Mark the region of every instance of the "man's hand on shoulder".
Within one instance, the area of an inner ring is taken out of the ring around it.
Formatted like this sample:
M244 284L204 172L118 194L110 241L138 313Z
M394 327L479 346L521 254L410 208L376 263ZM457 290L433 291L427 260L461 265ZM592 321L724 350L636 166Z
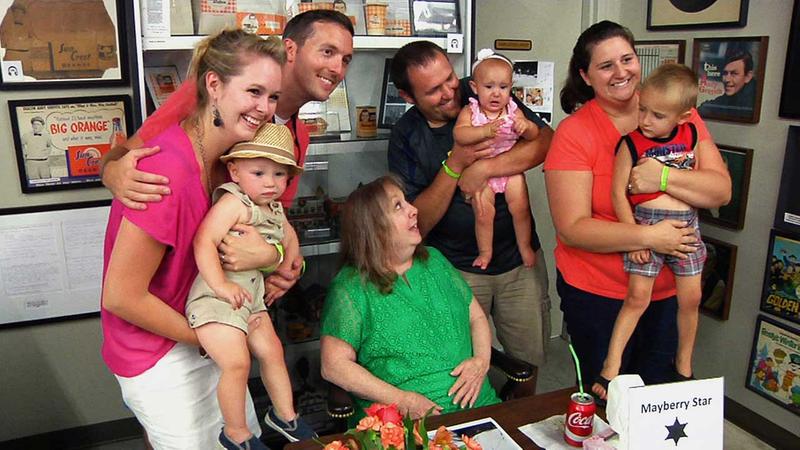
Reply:
M171 192L168 186L169 180L163 176L137 170L138 161L143 158L154 154L160 151L159 147L155 147L132 149L117 160L109 160L104 164L102 174L102 182L112 193L115 198L119 200L128 208L139 210L146 210L146 203L157 202L161 200L163 195L167 195Z

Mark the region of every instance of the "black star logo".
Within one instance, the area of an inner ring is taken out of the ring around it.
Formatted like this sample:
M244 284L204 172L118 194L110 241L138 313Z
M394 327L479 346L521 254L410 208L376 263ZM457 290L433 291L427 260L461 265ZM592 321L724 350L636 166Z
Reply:
M678 442L681 437L689 437L685 434L684 429L688 423L680 424L677 417L672 425L665 426L668 431L668 435L665 440L673 439L677 447Z

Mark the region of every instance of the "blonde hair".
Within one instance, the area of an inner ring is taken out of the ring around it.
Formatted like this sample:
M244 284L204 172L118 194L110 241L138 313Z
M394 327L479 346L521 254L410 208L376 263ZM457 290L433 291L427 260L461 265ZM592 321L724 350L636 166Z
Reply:
M698 93L698 82L696 74L689 68L681 64L673 63L665 63L654 70L644 81L642 85L642 90L647 89L653 89L668 99L682 113L689 111L696 105Z
M340 218L341 224L341 251L342 263L354 267L364 280L374 283L384 295L390 293L398 276L391 265L394 252L393 239L394 229L389 217L392 206L386 190L387 186L394 186L403 191L403 184L395 175L385 175L355 190L347 199L342 209ZM424 245L420 244L415 249L414 258L427 259L428 255Z
M282 67L286 61L286 55L282 41L278 37L272 36L265 39L255 34L238 29L225 29L214 35L210 36L202 40L195 49L192 58L189 71L189 75L197 80L197 89L198 107L201 108L207 105L209 96L204 82L205 76L209 71L217 74L224 84L231 78L240 74L243 67L254 57L260 56L272 58Z

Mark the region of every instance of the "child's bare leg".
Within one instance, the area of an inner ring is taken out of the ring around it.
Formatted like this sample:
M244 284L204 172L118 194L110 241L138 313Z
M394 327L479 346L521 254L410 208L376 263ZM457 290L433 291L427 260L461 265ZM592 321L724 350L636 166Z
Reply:
M617 317L614 325L607 355L600 375L607 380L611 380L619 374L623 354L626 346L641 316L647 308L651 299L652 290L655 279L640 275L630 274L627 294L622 307ZM593 391L605 400L607 394L604 387L595 382L592 388Z
M693 376L692 365L692 357L699 317L699 306L702 294L701 275L692 276L675 276L676 282L678 305L677 323L678 327L678 346L675 367L679 374L687 378Z
M291 422L297 415L293 406L292 388L285 362L282 344L275 331L271 321L266 312L260 312L250 316L250 322L260 317L260 323L255 329L251 329L250 333L247 337L247 343L253 355L259 362L261 378L279 418L285 422Z
M473 267L479 267L484 270L488 267L492 257L493 243L493 229L495 213L495 209L494 205L495 195L494 191L488 186L485 186L472 201L473 210L475 215L475 228L476 238L479 254L472 264Z
M531 223L530 204L526 181L523 174L509 176L506 188L505 195L512 218L517 243L523 262L526 267L532 267L536 261L536 254L533 249L531 243Z
M252 434L247 427L245 408L246 389L250 366L250 355L247 348L247 342L245 333L235 327L218 323L208 323L197 328L196 332L200 343L222 371L217 388L218 401L224 421L224 433L235 442L243 442L250 438Z

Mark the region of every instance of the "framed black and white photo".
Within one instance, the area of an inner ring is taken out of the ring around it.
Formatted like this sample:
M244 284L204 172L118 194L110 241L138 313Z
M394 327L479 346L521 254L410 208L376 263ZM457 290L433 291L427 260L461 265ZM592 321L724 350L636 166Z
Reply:
M789 126L779 193L774 222L775 228L800 234L800 189L800 144L800 126Z
M647 30L700 29L745 27L747 23L748 0L648 0L647 8Z
M762 311L800 324L800 235L773 229L771 230L760 307Z
M772 402L795 414L800 416L800 379L797 375L800 368L800 331L764 315L759 315L756 322L745 387Z
M390 76L391 58L385 60L381 97L378 115L378 128L391 128L404 113L414 105L408 103L401 97Z
M411 6L413 34L417 36L445 36L449 33L460 33L460 15L458 1L454 0L448 1L423 1L411 0Z
M701 300L700 311L704 314L719 320L727 320L729 316L736 264L737 246L704 236L702 238L707 250L707 256L701 277Z
M716 120L749 123L759 123L769 37L765 36L755 37L713 38L694 38L692 68L697 75L699 88L697 106L698 111L703 118Z
M128 83L126 26L123 0L0 0L0 55L0 89L29 89L124 85Z
M101 186L100 169L100 159L111 148L126 141L131 122L131 103L129 95L26 100L13 100L8 102L22 193L30 193Z
M727 228L739 230L743 229L744 225L749 189L753 155L753 149L736 147L718 144L720 153L728 168L731 179L732 193L730 202L726 205L711 209L703 209L699 210L700 217L703 221Z
M640 62L641 70L641 79L644 80L652 70L665 63L676 63L683 64L685 61L685 54L686 40L654 40L652 41L635 41L634 46Z
M790 28L788 46L780 101L779 116L786 118L800 119L800 85L797 83L800 78L800 0L795 0L794 3Z

